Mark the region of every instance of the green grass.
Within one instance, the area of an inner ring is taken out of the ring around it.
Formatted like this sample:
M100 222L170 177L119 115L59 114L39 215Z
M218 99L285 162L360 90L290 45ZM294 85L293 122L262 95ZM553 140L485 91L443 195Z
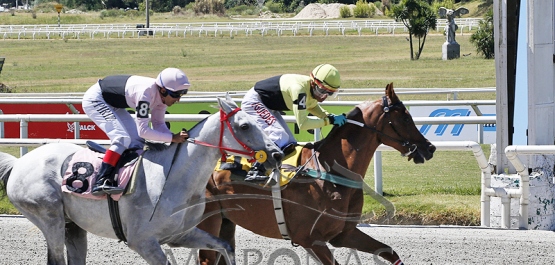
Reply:
M324 36L308 37L240 36L233 38L223 37L151 38L134 39L42 40L3 40L0 55L6 58L0 81L16 92L83 92L99 78L110 74L125 73L154 76L162 69L169 66L181 68L188 74L193 85L191 89L205 91L245 90L251 87L257 80L286 72L295 73L308 73L315 65L326 62L334 64L341 72L343 88L383 87L392 81L395 87L447 88L468 87L495 87L494 61L480 58L468 41L468 35L458 37L462 54L472 53L472 55L455 60L445 61L441 59L441 46L445 38L439 34L428 37L421 60L413 61L409 59L409 46L404 36ZM403 99L444 99L444 95L427 95ZM461 99L483 99L483 94L462 94ZM496 97L488 94L489 99Z
M480 225L480 183L481 171L472 152L459 152L437 151L433 159L418 165L408 161L395 152L382 152L383 160L383 189L385 197L395 205L396 211L396 217L389 223L419 224ZM366 221L379 222L387 222L384 218L386 213L385 208L376 201L367 196L365 201L364 212L368 214L374 212L374 216ZM370 165L365 180L370 187L374 188L373 163ZM488 146L483 146L484 154L489 157L489 150Z
M411 61L409 55L409 45L402 34L391 35L333 36L276 36L271 34L264 37L257 35L218 36L124 39L115 38L32 40L0 40L0 57L6 57L6 62L0 76L0 82L9 87L12 92L83 92L100 78L107 75L128 73L154 77L164 67L181 67L188 75L192 83L191 90L208 91L247 90L258 80L283 73L308 74L313 67L321 63L332 63L341 71L343 88L380 88L393 81L395 87L424 88L495 87L495 62L477 56L473 46L469 42L469 34L457 35L457 40L461 46L461 54L472 54L456 60L442 61L441 46L445 40L443 35L434 33L428 36L421 60ZM366 198L364 213L377 215L366 221L390 223L479 225L480 215L480 170L471 152L446 152L438 151L432 160L422 165L416 165L399 156L397 152L383 152L383 185L386 198L394 203L397 215L393 220L383 220L385 209L369 197ZM401 100L445 100L445 95L426 95L402 96ZM495 94L459 94L458 99L495 99ZM0 213L16 213L5 197L0 203ZM374 187L372 165L366 176L369 186ZM0 148L17 156L19 150ZM484 146L485 152L490 150Z

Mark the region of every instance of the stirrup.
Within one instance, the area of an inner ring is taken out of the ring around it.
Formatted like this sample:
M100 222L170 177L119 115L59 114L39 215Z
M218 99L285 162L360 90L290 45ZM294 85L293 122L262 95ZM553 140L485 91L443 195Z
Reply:
M100 196L105 194L112 195L123 193L124 189L116 186L113 186L107 183L108 181L107 179L102 185L96 186L91 190L91 193L95 196Z
M245 180L246 182L259 183L263 183L267 181L269 177L265 175L266 171L264 167L264 166L257 162L253 166L249 171L246 176Z
M261 172L257 170L252 170L251 169L244 180L247 182L256 183L265 183L268 179L269 177L265 175Z

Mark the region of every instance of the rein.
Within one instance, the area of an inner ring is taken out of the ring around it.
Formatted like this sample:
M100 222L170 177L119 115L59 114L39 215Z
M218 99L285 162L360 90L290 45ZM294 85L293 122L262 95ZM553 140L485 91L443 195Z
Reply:
M417 146L414 144L412 144L408 141L403 141L386 134L379 130L374 127L367 126L364 123L349 119L347 119L347 123L353 124L363 128L371 130L380 135L389 138L389 139L398 143L405 147L406 146L410 146L408 152L401 156L407 156L413 153L417 150ZM395 128L389 118L389 113L391 109L403 104L401 101L397 103L389 105L386 96L382 96L383 108L383 114L389 119L388 123L396 134L400 136L399 132Z
M187 139L187 141L191 143L219 149L221 154L222 154L221 161L225 161L227 154L227 152L231 152L251 157L248 161L252 163L256 161L259 156L266 156L259 153L262 151L256 152L251 148L237 138L234 133L229 122L229 118L236 114L236 113L242 109L237 108L227 114L220 108L220 138L218 146L214 145L201 141L193 139ZM229 148L223 146L223 139L225 127L224 125L226 125L234 139L242 146L244 150L241 150Z

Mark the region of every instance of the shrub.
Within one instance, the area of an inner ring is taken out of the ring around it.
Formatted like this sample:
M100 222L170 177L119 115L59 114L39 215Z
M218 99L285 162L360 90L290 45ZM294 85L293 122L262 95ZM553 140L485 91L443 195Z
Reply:
M476 48L477 52L483 54L486 59L491 59L495 58L495 54L494 49L495 49L494 36L493 13L493 9L489 9L486 13L484 19L479 22L479 27L477 31L470 36L470 41Z
M174 15L178 15L182 14L182 8L179 6L174 6L172 10L172 14Z
M353 10L353 14L355 18L368 18L370 15L370 8L366 0L358 0L354 9Z
M437 13L440 7L444 7L448 9L455 9L455 5L453 0L446 0L442 1L434 0L431 5L434 11Z
M345 18L352 17L351 8L349 6L345 5L343 5L342 7L341 5L339 12L340 12L340 16L341 18Z
M123 17L124 10L114 9L109 9L107 10L102 10L99 15L101 19L108 17Z
M194 8L195 2L190 2L185 6L185 10L194 10Z
M227 14L230 15L250 15L255 14L254 7L252 6L243 5L239 5L231 8L226 11Z
M374 17L376 14L376 9L377 9L375 5L373 3L369 3L369 17Z
M382 2L378 1L377 1L373 3L377 9L383 12L383 6Z
M225 14L225 8L223 0L196 0L195 3L193 10L194 10L195 14L213 14L217 15L222 16Z
M284 9L283 3L280 3L272 1L268 1L263 5L270 11L273 13L284 13L285 11L285 7Z

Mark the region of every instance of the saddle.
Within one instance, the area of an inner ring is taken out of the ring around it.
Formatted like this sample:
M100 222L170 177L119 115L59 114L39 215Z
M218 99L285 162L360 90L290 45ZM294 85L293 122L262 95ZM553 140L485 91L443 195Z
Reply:
M101 164L106 149L98 144L91 141L87 141L88 149L82 149L66 159L62 170L63 176L62 187L62 191L70 193L73 195L98 200L106 199L107 195L95 196L91 192L92 185L96 180L96 175ZM114 171L115 177L119 187L124 188L124 192L121 194L111 195L113 200L118 201L121 196L133 192L132 185L128 185L133 175L134 170L142 150L128 149L122 155Z
M304 168L300 165L302 148L313 149L314 147L312 143L308 143L305 145L299 145L295 146L295 150L286 155L282 163L280 170L280 175L279 186L285 186L293 179L299 176L310 177L316 179L320 179L344 186L352 188L362 189L363 178L359 176L349 176L348 170L343 172L341 176L329 173L322 170L317 170L306 168ZM216 171L227 170L231 171L231 181L244 181L244 179L252 165L245 158L233 156L228 156L224 162L219 161L215 169ZM269 175L270 171L265 174Z
M281 176L279 185L282 186L287 185L295 175L300 161L300 155L303 148L312 148L312 144L307 144L307 146L301 145L294 146L294 150L289 151L285 157L282 163L282 167L280 169ZM227 170L231 171L231 179L235 181L243 181L252 165L252 164L248 162L246 158L244 158L237 156L231 156L231 155L227 157L225 162L219 161L215 169L216 171ZM272 172L266 172L267 175Z

